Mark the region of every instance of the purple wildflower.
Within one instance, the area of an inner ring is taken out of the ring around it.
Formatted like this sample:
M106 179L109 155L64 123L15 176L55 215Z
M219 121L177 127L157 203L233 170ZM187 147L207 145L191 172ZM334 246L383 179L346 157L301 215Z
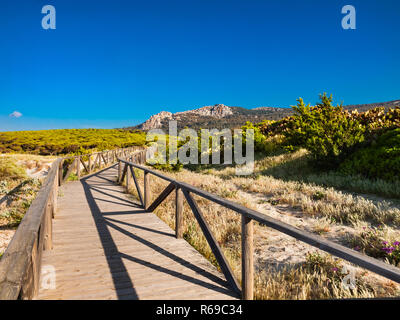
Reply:
M381 249L387 253L387 254L391 254L394 249L394 247L386 247Z
M387 245L389 243L387 241L383 241L382 244Z
M400 243L399 241L395 241L393 244L394 246L398 246Z
M333 269L332 267L332 271L334 271L334 272L338 271L338 268L334 267Z

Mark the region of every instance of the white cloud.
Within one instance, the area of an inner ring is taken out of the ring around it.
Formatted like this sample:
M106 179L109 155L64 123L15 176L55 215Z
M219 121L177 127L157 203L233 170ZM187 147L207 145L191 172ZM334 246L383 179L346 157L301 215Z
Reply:
M22 113L18 112L19 111L15 111L8 116L14 118L18 118L22 117Z

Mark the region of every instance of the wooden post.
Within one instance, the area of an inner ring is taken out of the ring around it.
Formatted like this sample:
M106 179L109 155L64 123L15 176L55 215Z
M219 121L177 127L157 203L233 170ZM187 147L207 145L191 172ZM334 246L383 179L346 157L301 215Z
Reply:
M81 173L80 170L81 165L80 162L81 157L79 155L76 159L77 171L78 180L80 180Z
M87 169L89 170L88 174L90 174L92 169L92 161L91 154L89 155L88 164L89 168Z
M61 160L60 163L59 167L58 180L58 185L60 186L62 185L63 177L63 162L65 161Z
M130 180L129 182L130 178L130 171L128 166L128 169L126 173L126 188L127 192L129 192L129 188Z
M151 196L150 179L150 173L146 172L144 174L144 202L145 210L147 210L150 205L151 201Z
M120 160L118 163L118 182L121 182L122 172L122 164Z
M51 199L52 201L52 218L54 218L57 212L58 208L58 197L59 183L59 179L58 174L59 176L59 172L58 170L56 177L55 182L53 186L53 194Z
M53 246L52 245L52 215L53 207L52 209L53 202L51 198L47 205L45 210L43 219L44 219L43 223L44 231L43 229L44 234L43 241L43 250L51 250ZM54 197L54 186L52 191L51 189L51 197Z
M253 221L249 218L242 214L242 300L253 300L254 278L253 248Z
M177 187L176 188L175 206L176 210L176 223L175 228L176 238L178 238L178 239L183 237L183 196L181 188Z

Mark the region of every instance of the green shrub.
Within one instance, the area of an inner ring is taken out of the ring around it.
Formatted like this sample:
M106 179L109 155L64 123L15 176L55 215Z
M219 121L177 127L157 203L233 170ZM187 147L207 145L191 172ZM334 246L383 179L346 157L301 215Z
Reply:
M391 181L400 180L400 129L393 129L380 136L377 140L368 147L360 149L347 158L340 166L340 171L344 174L358 174L374 179L378 178Z
M282 136L277 134L268 136L262 133L262 128L268 124L273 122L271 121L267 120L255 125L250 122L246 122L246 124L242 127L243 133L243 137L245 140L245 130L250 129L254 129L254 151L259 152L263 154L270 154L276 152L282 148Z
M286 144L290 147L302 147L308 150L316 161L323 166L329 167L333 167L338 164L343 157L352 151L355 146L363 141L365 128L361 125L359 121L348 116L348 112L344 111L341 106L332 106L332 96L328 97L325 93L319 97L321 102L313 107L304 104L303 100L299 97L297 106L293 106L295 113L292 117L292 121L289 122L287 128L283 133L286 138Z

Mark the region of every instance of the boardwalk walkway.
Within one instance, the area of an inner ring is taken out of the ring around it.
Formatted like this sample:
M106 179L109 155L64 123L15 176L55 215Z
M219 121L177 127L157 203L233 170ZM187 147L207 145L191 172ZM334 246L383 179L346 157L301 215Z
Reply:
M43 251L42 267L53 266L56 272L56 289L40 289L37 299L235 299L236 297L228 287L223 275L183 239L176 239L172 230L154 214L146 212L128 198L122 187L115 184L117 171L114 166L80 180L64 184L60 190L59 209L53 221L53 250Z

